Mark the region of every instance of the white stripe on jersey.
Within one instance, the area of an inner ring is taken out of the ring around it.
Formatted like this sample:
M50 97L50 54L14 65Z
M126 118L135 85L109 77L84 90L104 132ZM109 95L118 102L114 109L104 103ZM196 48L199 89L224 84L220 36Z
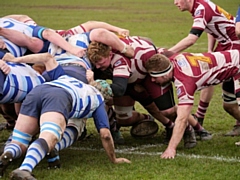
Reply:
M210 34L214 34L215 39L219 42L223 44L229 43L237 40L235 33L235 18L230 14L217 5L210 1L206 1L202 2L196 2L197 6L198 5L195 11L194 16L194 22L192 26L193 28L200 29L204 30L205 32ZM203 17L201 16L199 17L197 16L204 12ZM207 16L208 17L211 16L211 20L207 20ZM219 11L220 13L217 12Z
M0 39L3 40L6 46L6 49L13 55L15 56L13 57L18 57L22 56L26 53L27 49L25 47L21 47L16 45L7 39L2 36L0 36Z
M94 87L84 83L72 77L65 75L64 75L55 80L50 82L46 82L46 84L63 88L69 92L70 93L73 100L72 105L72 110L69 118L88 118L92 117L92 114L100 104L104 101L103 97L99 91L95 88Z
M33 29L28 25L19 21L9 18L0 18L0 27L16 30L25 34L28 36L32 37L32 35ZM11 42L7 39L1 36L0 35L0 39L1 39L5 42L6 46L10 53L14 55L16 57L22 56L26 53L27 49L23 47L20 47Z
M113 76L124 77L129 77L128 82L129 83L133 83L139 80L141 80L145 78L147 74L148 74L146 69L145 68L144 64L152 55L156 54L156 51L153 45L137 36L129 36L131 37L126 37L126 39L120 39L134 48L135 52L135 53L134 57L129 60L130 59L125 59L122 55L118 54L114 54L114 55L111 61L112 66L114 67ZM126 65L119 66L116 64L120 64L120 61L124 61L127 63L121 63L124 64L128 64Z
M48 51L51 54L55 57L56 61L60 64L68 63L76 61L78 61L82 62L86 65L87 69L92 69L92 68L91 64L89 60L86 56L81 58L78 57L71 54L67 52L61 48L57 46L52 43L51 42ZM89 39L87 35L88 34L78 34L67 37L66 38L66 39L71 45L83 48L87 48L89 45Z
M200 90L211 85L215 85L232 78L240 72L240 50L229 50L227 51L218 52L210 53L203 53L205 54L199 53L198 54L192 53L184 53L180 54L173 58L173 62L175 67L174 70L174 83L177 89L177 93L179 100L179 105L186 104L193 104L194 100L194 93L196 90Z
M0 103L9 103L22 102L25 98L28 93L36 86L45 82L44 78L28 65L19 63L19 64L12 63L8 62L7 64L10 66L11 70L10 72L6 77L3 88L3 94L0 98Z

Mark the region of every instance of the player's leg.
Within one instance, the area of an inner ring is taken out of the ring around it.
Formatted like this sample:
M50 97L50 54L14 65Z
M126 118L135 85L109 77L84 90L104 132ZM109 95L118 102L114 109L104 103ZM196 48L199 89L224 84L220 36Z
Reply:
M51 152L47 154L48 166L49 170L51 168L60 168L60 158L58 153L59 151L68 147L72 145L82 134L86 125L86 120L88 119L69 119L65 130L62 137L61 141L60 141L56 144L54 148Z
M12 141L5 146L4 151L0 158L0 169L1 177L9 164L14 159L21 157L25 152L32 138L32 135L36 134L38 127L37 119L32 117L20 114L16 123L14 130L13 129Z
M211 86L201 90L200 95L200 100L198 106L198 108L195 114L194 115L195 117L202 126L203 124L204 118L207 111L207 109L210 103L210 101L213 95L214 91L214 86Z
M57 142L61 140L63 133L66 127L66 121L69 116L72 106L72 100L71 96L68 92L61 88L43 84L45 85L35 87L41 90L39 94L37 95L41 97L41 107L40 128L40 133L39 138L32 143L31 144L28 149L25 157L20 167L11 173L11 178L18 178L23 176L32 177L31 172L40 161L45 157L47 153L51 152L54 148ZM35 152L37 148L38 152Z
M226 111L231 115L234 117L237 122L236 125L234 125L233 129L229 132L224 135L226 136L239 136L240 134L240 127L239 123L240 121L239 114L238 114L240 111L239 112L239 107L237 101L234 88L234 81L230 80L232 81L227 81L222 84L223 94L223 106L225 110Z

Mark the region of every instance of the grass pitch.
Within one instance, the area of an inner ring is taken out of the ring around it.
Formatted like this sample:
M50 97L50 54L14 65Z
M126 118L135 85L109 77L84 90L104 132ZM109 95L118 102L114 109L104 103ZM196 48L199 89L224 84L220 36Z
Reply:
M156 136L150 139L135 139L131 137L128 127L122 128L123 135L127 144L123 146L116 146L116 153L118 157L124 157L128 158L133 162L130 164L121 164L117 165L110 163L102 147L98 134L94 128L92 120L88 120L88 130L89 138L81 142L76 142L71 148L61 151L60 154L62 165L61 169L53 170L46 170L47 164L45 159L35 168L33 172L39 180L79 180L77 179L92 180L100 179L109 180L158 180L165 179L169 180L173 179L182 180L192 179L201 180L226 180L236 180L239 176L239 153L240 149L233 144L240 139L237 137L224 137L223 135L233 127L235 120L225 113L222 107L221 90L220 86L216 86L214 96L212 100L205 119L204 127L214 134L213 139L209 141L198 141L198 145L194 148L189 150L183 148L182 142L177 149L177 157L173 160L164 160L160 158L161 153L166 149L166 145L162 144L164 130L162 126ZM1 16L9 14L26 14L33 18L40 25L55 29L66 29L86 21L93 20L104 21L130 30L131 35L147 36L153 40L157 46L169 48L188 34L190 30L192 23L191 15L187 12L182 13L174 6L173 1L163 0L150 0L146 1L142 0L95 0L81 1L71 0L65 1L61 0L57 1L41 0L21 0L17 1L11 0L1 2ZM235 15L238 7L239 1L235 0L228 1L224 0L213 1L229 12ZM196 44L187 50L190 52L202 52L207 51L207 40L204 33ZM8 174L20 165L22 159L15 161L9 166L6 175L1 179L8 179ZM10 132L4 131L0 133L0 139L3 143ZM136 107L140 112L146 112L138 103ZM194 111L196 109L198 101L199 93L196 96Z

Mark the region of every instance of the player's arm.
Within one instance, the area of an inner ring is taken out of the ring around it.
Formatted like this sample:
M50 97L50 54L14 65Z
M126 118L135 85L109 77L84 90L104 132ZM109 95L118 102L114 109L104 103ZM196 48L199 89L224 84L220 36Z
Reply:
M236 17L236 20L235 29L237 37L240 39L240 6L239 6Z
M190 32L187 37L186 37L180 41L174 46L168 49L170 51L174 53L178 53L186 49L194 44L195 44L195 43L201 35L203 31L203 30L196 29L192 28Z
M109 128L109 123L107 114L105 108L105 104L103 103L94 111L93 116L94 122L97 129L100 134L102 144L109 158L112 163L129 163L131 162L127 159L123 158L116 158L115 151L114 143Z
M208 39L208 52L213 52L214 51L215 43L216 41L214 37L208 33L207 35Z
M1 61L0 59L0 69L3 73L7 75L8 74L10 73L11 69L10 68L5 61Z
M107 45L112 47L113 49L117 50L125 55L129 57L133 57L134 55L134 49L130 46L126 44L122 41L113 33L107 30L102 28L97 28L99 29L94 29L89 33L89 37L90 41L93 41L100 42Z
M41 39L34 37L30 37L26 35L19 31L11 29L5 28L0 27L0 35L4 37L10 41L18 46L25 47L30 50L30 51L34 53L38 53L42 48L43 46L43 41Z
M64 31L67 34L72 34L70 35L78 34L86 32L89 32L94 29L99 28L103 28L110 31L122 36L129 36L129 30L112 25L105 22L97 21L88 21L84 23L83 23L68 30Z
M191 112L192 106L193 105L180 105L182 106L178 106L177 113L177 117L175 121L175 125L173 131L173 133L168 146L164 153L161 156L161 158L167 159L171 159L175 157L176 153L176 151L177 147L181 140L183 136L185 130L187 126L188 120L188 118Z
M76 47L78 46L73 46L69 43L60 35L53 30L44 28L42 28L41 30L40 28L38 35L41 34L39 37L40 39L44 39L47 40L52 43L58 46L72 54L77 56L80 57L84 56L85 54L85 50L87 49Z
M113 77L112 84L110 84L110 86L112 90L115 97L119 97L123 96L127 88L128 80L128 78L118 77Z
M6 49L6 46L5 42L1 39L0 40L0 49Z
M80 25L87 31L85 32L88 32L94 29L99 28L103 28L112 32L114 32L118 34L118 35L125 36L129 36L129 30L125 29L109 24L105 22L97 21L88 21Z

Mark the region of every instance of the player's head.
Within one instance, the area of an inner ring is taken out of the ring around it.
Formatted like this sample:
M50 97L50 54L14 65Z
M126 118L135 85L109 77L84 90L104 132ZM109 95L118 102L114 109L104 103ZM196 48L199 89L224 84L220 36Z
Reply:
M102 43L98 42L91 42L88 47L87 51L87 55L92 64L93 63L96 68L102 70L102 71L107 69L110 66L112 55L111 47Z
M173 69L173 65L167 57L161 54L154 54L146 63L146 69L151 77L152 81L153 81L161 85L165 85L169 83L172 79L172 75L170 75Z
M89 84L93 86L100 91L104 98L105 102L107 102L113 97L113 93L111 88L109 84L109 83L105 80L98 79L94 81Z
M193 7L194 0L174 0L174 4L178 7L180 11L191 11L192 9L192 5Z

